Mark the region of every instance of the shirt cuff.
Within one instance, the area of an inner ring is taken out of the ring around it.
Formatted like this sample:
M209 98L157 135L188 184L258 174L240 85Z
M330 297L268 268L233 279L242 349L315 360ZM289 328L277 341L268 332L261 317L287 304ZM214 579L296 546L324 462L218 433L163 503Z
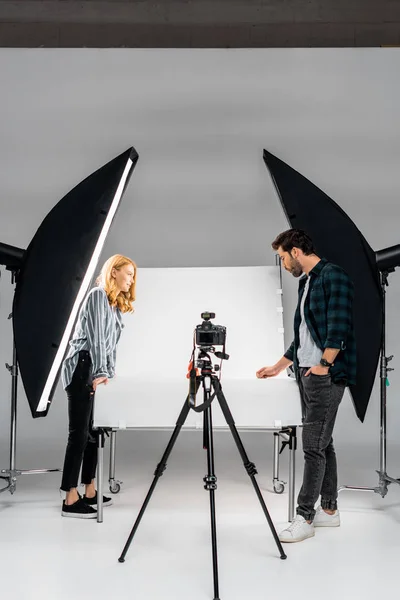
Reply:
M343 340L337 341L339 340L327 339L324 345L324 349L328 348L341 350L345 350L346 348L346 344Z
M289 349L285 352L284 357L286 358L292 362L293 362L294 356L294 351L290 349Z
M99 371L92 375L93 379L98 379L96 378L104 377L109 378L109 374L108 373L103 371Z

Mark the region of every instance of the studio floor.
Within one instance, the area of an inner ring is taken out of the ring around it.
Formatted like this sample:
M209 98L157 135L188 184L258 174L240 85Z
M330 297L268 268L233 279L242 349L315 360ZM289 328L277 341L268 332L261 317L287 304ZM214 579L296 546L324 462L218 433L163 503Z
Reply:
M113 495L114 505L104 509L104 522L60 518L59 474L24 476L19 478L16 492L12 497L8 492L0 495L1 596L25 600L112 598L145 600L204 600L213 598L209 507L209 494L202 488L206 465L199 435L184 434L171 455L166 472L160 480L123 565L118 560L153 477L153 472L167 439L164 434L140 434L133 445L125 433L118 440L117 477L124 481L120 494ZM285 545L287 561L281 560L266 520L231 439L224 433L216 438L215 453L218 488L216 495L220 588L220 599L225 600L249 599L257 600L287 595L297 600L374 599L388 595L397 598L400 545L400 487L391 487L385 499L374 493L342 492L339 497L342 521L341 528L317 529L315 537L298 544ZM278 531L287 525L288 494L276 495L271 490L272 464L272 447L247 434L243 439L250 458L256 462L259 471L258 480L271 516ZM377 486L376 464L371 466L368 452L342 447L338 453L341 483ZM299 450L297 464L297 490L300 483L302 456ZM287 456L282 456L281 477L287 480ZM37 453L40 459L57 457L47 451Z

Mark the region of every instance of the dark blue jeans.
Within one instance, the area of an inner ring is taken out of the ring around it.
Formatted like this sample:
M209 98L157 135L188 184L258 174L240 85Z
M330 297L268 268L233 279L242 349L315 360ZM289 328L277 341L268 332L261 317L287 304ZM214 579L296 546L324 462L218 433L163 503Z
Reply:
M94 393L92 385L91 368L91 360L89 352L82 350L79 354L79 359L70 384L66 389L68 400L69 432L62 477L61 490L68 492L71 488L76 488L78 484L79 473L82 465L81 483L90 484L96 473L97 461L97 436L92 427Z
M302 405L303 425L302 435L304 458L304 468L303 483L298 498L297 514L301 515L307 520L313 521L315 514L315 504L321 494L321 508L336 510L337 506L337 464L332 435L338 409L344 393L345 386L332 382L330 374L320 376L311 374L306 377L307 368L299 368L298 380Z

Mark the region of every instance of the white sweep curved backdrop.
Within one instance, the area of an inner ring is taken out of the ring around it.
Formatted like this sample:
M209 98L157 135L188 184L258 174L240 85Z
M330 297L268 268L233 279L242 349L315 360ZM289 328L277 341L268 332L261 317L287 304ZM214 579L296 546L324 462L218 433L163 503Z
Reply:
M254 374L260 367L274 363L284 352L283 314L279 267L259 267L167 268L139 269L137 279L137 299L134 315L125 315L124 320L125 325L118 350L116 377L106 386L98 386L95 404L95 426L156 428L173 426L188 393L187 369L192 350L194 329L201 321L201 313L205 311L216 312L213 322L227 327L227 343L226 350L230 357L222 366L222 388L238 427L264 427L300 423L300 406L297 385L285 372L273 380L258 380ZM191 411L184 426L202 427L202 414ZM226 424L216 399L213 404L214 425L218 427ZM198 391L198 403L202 403L202 393Z

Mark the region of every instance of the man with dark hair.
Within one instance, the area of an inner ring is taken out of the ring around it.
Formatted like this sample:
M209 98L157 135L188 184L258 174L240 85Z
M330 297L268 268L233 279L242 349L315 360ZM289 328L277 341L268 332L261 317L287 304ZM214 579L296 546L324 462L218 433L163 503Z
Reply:
M294 320L294 340L285 354L274 366L261 368L256 374L258 378L274 377L293 364L300 392L303 420L302 434L304 458L304 468L303 483L299 494L296 519L279 536L281 542L298 542L315 535L315 526L334 527L340 525L340 516L337 507L337 467L332 435L338 409L346 386L356 382L356 351L353 324L353 284L343 269L318 256L309 236L303 230L291 229L278 235L271 247L278 252L284 268L299 280L298 303ZM321 505L315 510L314 506L321 494Z

